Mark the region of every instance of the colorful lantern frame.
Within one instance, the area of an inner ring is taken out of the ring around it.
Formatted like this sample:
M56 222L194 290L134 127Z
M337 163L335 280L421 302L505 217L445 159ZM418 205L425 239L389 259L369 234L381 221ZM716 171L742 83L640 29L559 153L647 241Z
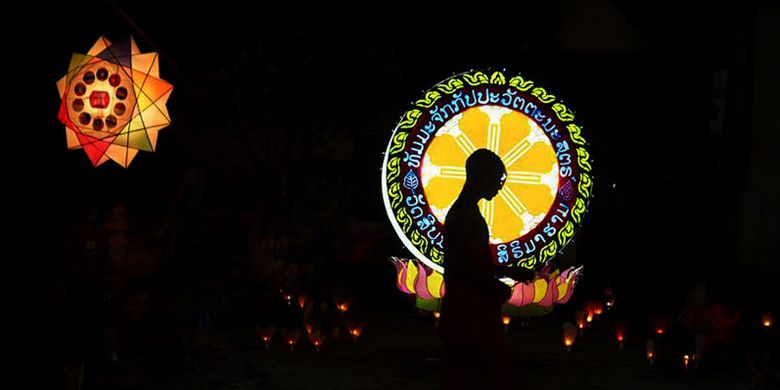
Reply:
M521 282L513 285L511 296L502 309L503 314L513 317L543 315L549 313L555 304L563 304L569 301L582 270L582 266L558 270L538 273L534 279L526 283ZM430 311L440 311L441 299L445 296L446 290L443 275L415 259L408 259L396 257L391 257L392 262L396 269L396 284L399 290L407 294L416 295L416 303L419 308Z
M159 131L169 125L171 121L166 105L173 88L171 84L161 79L159 73L159 57L156 52L141 53L132 37L127 41L114 45L104 37L100 37L86 54L73 54L67 74L56 83L61 99L58 118L64 124L68 149L83 149L95 167L111 159L126 169L140 150L151 152L155 150Z
M592 167L586 141L572 111L562 101L542 87L520 75L508 77L501 70L490 73L474 71L450 77L434 86L404 114L393 132L385 153L382 169L382 193L387 214L398 236L414 256L425 265L440 273L444 272L443 225L447 210L458 194L465 178L465 160L471 152L481 147L490 149L501 157L507 167L507 185L492 202L482 201L479 206L491 232L491 247L496 264L538 269L558 255L572 239L586 211L593 188ZM448 179L452 184L442 185Z

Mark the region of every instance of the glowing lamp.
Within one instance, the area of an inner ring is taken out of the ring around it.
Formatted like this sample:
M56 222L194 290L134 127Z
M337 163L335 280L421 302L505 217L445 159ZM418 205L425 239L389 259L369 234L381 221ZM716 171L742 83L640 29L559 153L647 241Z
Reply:
M435 319L440 319L441 315L441 313L437 311L435 311L434 310L433 315Z
M295 344L297 343L297 339L289 338L287 340L288 345L289 345L291 353L293 351L294 351Z
M573 345L576 339L578 331L577 327L573 324L569 322L565 322L563 326L563 342L565 347L568 352L570 352Z
M624 322L616 322L615 325L615 335L619 345L619 348L622 349L626 331L625 330L626 326Z
M315 348L315 349L318 355L321 347L324 342L324 337L320 331L316 331L318 332L309 333L309 337L312 344Z
M767 311L762 313L762 325L768 330L773 324L774 320L774 316L772 312Z
M575 319L576 323L581 335L586 325L587 321L586 320L587 316L587 312L585 311L577 311L575 314Z
M305 306L306 302L306 298L302 295L300 296L299 296L297 301L300 308L303 309Z
M423 300L439 299L443 293L439 281L431 279L432 275L442 275L446 270L444 227L446 217L466 179L465 161L474 151L486 148L500 157L506 168L505 184L494 199L479 201L478 207L488 227L490 255L495 265L521 267L532 270L540 270L563 251L572 240L584 217L593 189L592 167L588 145L572 110L558 97L525 76L497 71L472 71L447 78L426 92L401 117L388 142L382 166L382 196L388 218L399 238L420 264L399 280L402 290L411 291ZM534 304L548 308L557 303L564 303L571 294L573 283L563 276L563 270L553 277L543 276L515 292L511 305L520 306Z
M690 356L686 354L687 355L683 355L683 365L685 370L688 370L690 361Z
M290 348L291 353L293 350L294 352L294 348L297 343L300 336L300 331L296 329L296 330L293 331L283 330L283 338Z
M126 169L140 150L151 152L155 150L159 131L171 123L166 105L173 88L171 84L161 79L159 73L159 57L155 52L141 53L133 38L121 43L114 44L101 36L86 54L73 54L67 74L56 83L61 99L58 118L65 126L67 149L83 149L95 167L111 159Z
M362 332L361 328L353 328L349 330L354 342L357 342L357 339L361 336Z
M595 316L599 316L602 315L603 311L603 306L601 302L594 302L593 307L593 312Z
M652 318L653 329L657 336L661 336L666 332L667 324L668 322L666 318L659 316L657 316Z
M654 340L647 340L646 345L646 356L650 364L652 366L655 356Z
M346 313L348 310L351 304L349 300L344 300L346 301L338 302L337 303L337 307L339 311L342 315Z
M610 287L606 287L604 294L604 300L607 312L608 311L610 311L614 305L615 301L615 296L614 292Z
M264 344L266 349L268 349L273 336L276 330L274 326L270 326L266 327L256 326L256 333L258 337Z

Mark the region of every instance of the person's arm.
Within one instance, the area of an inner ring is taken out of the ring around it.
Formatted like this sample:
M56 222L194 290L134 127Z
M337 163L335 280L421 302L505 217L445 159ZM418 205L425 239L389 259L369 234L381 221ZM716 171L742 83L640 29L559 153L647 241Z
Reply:
M492 256L489 245L485 244L481 252L482 254L480 264L480 284L483 290L487 292L489 296L502 303L507 301L511 298L512 288L507 285L498 279L500 275L495 271L499 270L493 265Z

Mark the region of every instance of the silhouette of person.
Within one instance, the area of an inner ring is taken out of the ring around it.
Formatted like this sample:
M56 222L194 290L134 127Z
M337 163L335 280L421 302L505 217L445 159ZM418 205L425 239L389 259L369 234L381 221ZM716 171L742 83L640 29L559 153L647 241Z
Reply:
M479 210L478 202L483 199L490 201L498 194L506 178L506 171L502 161L497 155L486 149L479 149L471 154L466 161L466 183L446 216L444 228L444 256L446 269L444 276L446 294L443 300L440 324L440 336L444 345L443 370L444 388L484 388L488 385L501 385L507 382L503 368L503 327L501 321L501 305L508 300L511 294L511 288L496 278L509 272L493 264L489 243L489 230ZM513 271L516 278L527 280L531 274Z

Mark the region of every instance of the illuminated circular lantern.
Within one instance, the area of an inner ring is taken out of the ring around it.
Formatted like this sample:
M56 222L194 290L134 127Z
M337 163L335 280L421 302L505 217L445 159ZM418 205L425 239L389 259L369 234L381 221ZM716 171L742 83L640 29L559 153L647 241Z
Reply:
M102 36L86 54L73 54L67 74L57 84L61 100L58 118L65 126L68 149L83 149L95 167L111 159L126 168L140 150L152 152L156 146L158 131L170 124L170 117L167 111L166 104L173 88L171 84L159 78L159 58L156 52L141 53L132 37L126 42L113 44Z
M571 240L585 213L593 186L590 155L574 114L562 101L534 82L519 75L509 76L499 71L490 74L477 71L453 76L434 86L404 114L393 133L386 151L382 171L382 190L387 213L397 234L414 256L433 271L444 272L443 227L448 210L457 198L466 179L465 162L470 154L480 148L489 149L501 158L507 170L506 184L492 201L481 200L479 206L489 230L492 253L496 264L537 269L556 257Z

